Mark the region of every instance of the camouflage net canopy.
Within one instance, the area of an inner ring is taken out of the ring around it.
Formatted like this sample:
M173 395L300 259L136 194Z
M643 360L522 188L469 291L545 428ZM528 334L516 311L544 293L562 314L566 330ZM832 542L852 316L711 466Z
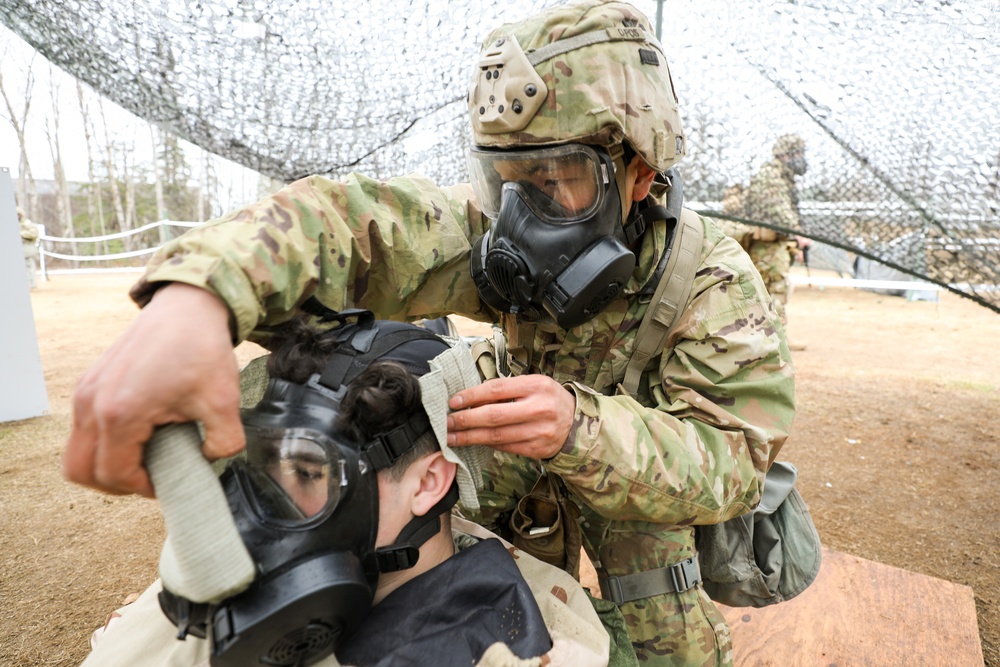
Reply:
M797 180L804 235L822 242L832 266L848 272L854 258L867 258L945 287L1000 312L1000 4L995 0L808 0L731 2L724 0L635 1L656 25L662 8L661 36L673 69L690 153L679 166L690 207L721 215L726 188L748 182L768 159L776 138L793 132L805 141L809 170ZM445 183L465 179L469 137L464 100L480 39L495 25L524 17L555 1L498 3L475 0L377 0L347 3L313 0L0 0L0 20L57 65L125 108L214 153L285 182L313 172L337 177L358 170L381 178L417 169ZM730 218L773 226L738 212Z

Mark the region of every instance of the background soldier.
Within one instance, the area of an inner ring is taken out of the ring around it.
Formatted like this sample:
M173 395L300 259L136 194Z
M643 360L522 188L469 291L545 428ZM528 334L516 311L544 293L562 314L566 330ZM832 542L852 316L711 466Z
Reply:
M442 188L416 175L380 182L355 174L341 182L308 177L261 201L190 232L163 247L131 294L144 308L134 324L78 385L64 471L74 481L110 491L151 493L141 448L156 423L196 419L205 422L207 456L228 456L242 448L233 340L269 341L269 328L291 319L314 298L329 308L365 307L384 319L434 318L453 313L502 326L511 373L451 397L448 446L487 444L497 450L496 465L487 471L478 520L499 530L544 473L556 480L581 515L583 545L627 621L630 640L645 665L717 665L732 662L731 639L724 618L699 583L693 525L723 522L757 506L766 470L788 435L794 412L792 368L779 317L746 253L711 220L681 209L681 178L671 169L684 155L685 141L668 65L647 18L627 3L589 0L552 9L489 34L475 64L469 106L475 147L470 158L471 185ZM637 345L637 332L671 255L690 257L690 289L666 343L642 364L634 396L618 390ZM687 234L699 240L691 253L666 252Z
M18 217L22 242L22 246L29 283L30 288L33 289L37 286L37 258L39 254L37 245L37 241L39 234L37 226L26 217L24 211L21 207L17 207L16 211Z
M801 229L797 189L794 178L806 173L805 145L802 138L793 133L779 137L772 149L774 159L764 165L753 178L745 194L745 211L748 218L795 230ZM802 249L810 243L808 239L777 232L767 227L753 227L748 253L760 273L780 315L782 322L787 326L786 306L792 291L788 276L794 258L801 257ZM805 350L805 345L792 345L792 350Z

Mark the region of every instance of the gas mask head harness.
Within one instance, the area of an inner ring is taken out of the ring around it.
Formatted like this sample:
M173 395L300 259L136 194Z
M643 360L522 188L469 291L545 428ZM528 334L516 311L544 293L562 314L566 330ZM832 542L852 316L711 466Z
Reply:
M256 665L279 666L310 665L326 656L362 622L370 608L380 573L413 567L421 545L440 531L440 517L458 501L457 485L425 516L413 518L391 547L375 548L379 500L376 472L390 467L432 428L422 407L403 423L362 443L335 427L341 404L351 382L374 361L395 361L417 377L429 372L429 361L450 347L443 339L416 325L376 320L370 311L350 310L326 315L338 324L324 335L335 336L337 344L322 370L302 385L272 377L259 404L241 414L247 441L245 459L231 461L219 479L240 535L256 566L255 580L245 590L216 604L194 603L163 589L159 605L178 629L179 639L188 634L210 638L213 667Z
M620 190L625 165L634 155L624 143L609 149L580 143L526 150L473 149L470 154L470 175L481 209L492 221L490 230L472 243L472 275L482 298L489 306L531 322L549 318L566 330L592 319L619 295L634 270L637 258L631 248L645 229L646 220L633 215L622 225L623 208Z

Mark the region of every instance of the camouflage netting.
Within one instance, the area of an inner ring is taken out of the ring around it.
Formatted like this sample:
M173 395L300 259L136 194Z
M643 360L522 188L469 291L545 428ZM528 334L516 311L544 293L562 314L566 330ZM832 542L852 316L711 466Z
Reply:
M787 1L672 0L664 5L661 36L673 67L690 150L681 166L687 201L698 210L721 213L725 188L746 183L770 156L775 138L793 132L805 140L809 171L798 179L803 234L822 242L829 260L850 266L852 258L871 258L902 272L946 287L1000 312L1000 8L995 0L793 0ZM58 65L124 107L206 149L285 182L312 172L337 176L356 170L382 177L417 169L447 183L464 178L467 137L464 97L479 38L503 19L517 20L554 1L497 3L475 0L336 2L325 0L161 0L0 0L0 20ZM656 23L657 2L644 0L634 3ZM743 208L731 217L768 225L768 220L749 220Z

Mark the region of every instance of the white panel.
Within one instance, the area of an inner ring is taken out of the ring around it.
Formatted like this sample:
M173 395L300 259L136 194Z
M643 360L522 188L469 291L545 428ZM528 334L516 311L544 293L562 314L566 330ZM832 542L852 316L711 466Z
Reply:
M9 169L0 167L0 422L24 419L48 414L48 401L30 298L30 294L17 218L13 184Z

